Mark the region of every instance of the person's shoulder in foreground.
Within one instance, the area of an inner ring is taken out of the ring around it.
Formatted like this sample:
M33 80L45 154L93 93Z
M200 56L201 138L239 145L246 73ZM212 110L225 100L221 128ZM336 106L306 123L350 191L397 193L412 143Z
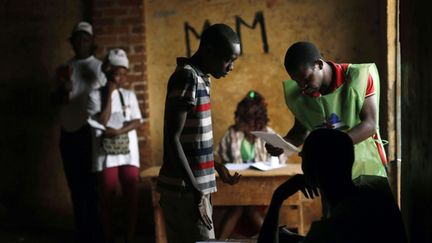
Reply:
M346 197L331 210L332 214L329 218L324 218L319 221L313 222L309 231L302 243L317 242L333 242L340 243L344 242L359 243L366 242L377 243L386 242L405 243L407 242L404 225L400 211L395 201L387 198L380 193L363 188L357 188L358 190L351 195Z
M307 197L313 197L317 195L316 187L320 189L321 196L325 196L328 203L330 214L320 221L314 223L306 236L301 242L305 243L316 242L406 242L406 237L400 212L393 198L388 198L376 191L359 187L354 184L351 178L351 172L354 161L354 147L352 139L344 132L332 129L318 129L311 132L306 139L301 152L303 175L296 175L278 187L275 191L258 242L292 242L289 238L279 241L277 228L279 208L285 200L300 189ZM382 232L394 232L391 236ZM398 230L396 232L390 228Z

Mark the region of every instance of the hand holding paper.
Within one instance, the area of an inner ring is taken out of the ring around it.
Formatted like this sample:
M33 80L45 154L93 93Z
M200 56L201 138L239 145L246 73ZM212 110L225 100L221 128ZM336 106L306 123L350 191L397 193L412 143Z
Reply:
M256 136L275 147L294 152L298 153L300 150L299 148L290 143L285 140L278 134L271 132L256 131L252 131L251 133Z

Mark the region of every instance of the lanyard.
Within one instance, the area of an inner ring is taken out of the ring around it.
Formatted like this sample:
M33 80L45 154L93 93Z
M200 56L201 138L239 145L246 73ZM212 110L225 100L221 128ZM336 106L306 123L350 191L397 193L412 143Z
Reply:
M119 94L120 100L121 103L123 116L126 118L126 108L124 100L122 93L118 88L117 90Z

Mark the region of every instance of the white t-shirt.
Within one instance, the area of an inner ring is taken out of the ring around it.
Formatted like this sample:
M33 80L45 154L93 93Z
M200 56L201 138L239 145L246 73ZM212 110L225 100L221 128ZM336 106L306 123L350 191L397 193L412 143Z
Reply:
M98 89L106 84L106 78L101 69L102 62L93 56L91 56L85 59L72 59L65 65L69 65L72 69L71 79L73 88L69 95L70 102L60 108L60 122L63 129L69 132L73 132L85 125L89 114L88 105L90 92L94 90Z
M101 171L107 168L128 165L139 167L139 155L138 142L136 130L132 130L128 132L129 142L129 154L111 155L106 154L102 146L102 133L100 129L93 129L93 160L92 171ZM112 93L111 97L112 101L111 106L111 115L109 121L108 119L107 127L117 128L121 128L124 122L138 119L142 119L141 114L136 96L134 92L120 88ZM97 90L90 94L89 110L91 110L93 117L101 111L101 91ZM123 113L119 92L121 92L126 106L125 115Z

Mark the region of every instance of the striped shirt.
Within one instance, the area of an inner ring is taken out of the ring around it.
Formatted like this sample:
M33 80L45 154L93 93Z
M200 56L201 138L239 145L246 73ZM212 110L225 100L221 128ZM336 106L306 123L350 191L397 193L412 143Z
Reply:
M213 137L211 115L210 90L210 78L188 62L188 59L182 58L177 59L177 66L176 70L170 78L168 84L165 110L167 113L167 106L176 104L179 102L184 102L189 105L185 123L180 138L181 145L200 190L204 194L208 194L216 191L215 173L213 151ZM157 191L165 193L171 193L175 194L192 188L186 174L179 161L172 161L169 154L174 152L164 149L164 161L158 179ZM165 135L163 139L168 139Z

